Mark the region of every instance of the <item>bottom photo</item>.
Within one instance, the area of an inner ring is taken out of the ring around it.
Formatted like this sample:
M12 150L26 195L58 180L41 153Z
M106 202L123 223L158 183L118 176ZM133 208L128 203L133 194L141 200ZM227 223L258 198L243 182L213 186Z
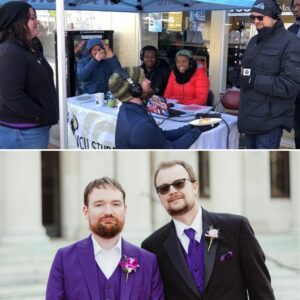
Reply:
M0 159L0 300L149 300L300 300L300 248L299 244L300 222L300 153L296 151L113 151L107 152L51 151L1 151Z

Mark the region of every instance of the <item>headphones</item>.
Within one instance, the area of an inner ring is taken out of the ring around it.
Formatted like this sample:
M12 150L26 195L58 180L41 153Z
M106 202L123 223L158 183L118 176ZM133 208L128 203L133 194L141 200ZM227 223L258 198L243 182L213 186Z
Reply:
M125 69L121 68L120 68L115 71L115 72L120 75L122 79L126 80L129 84L129 92L132 97L137 98L141 97L143 93L143 90L141 85L137 82L133 80Z
M146 45L148 46L145 46L141 49L140 54L140 60L143 61L144 61L144 57L145 51L154 51L156 55L156 60L158 57L158 51L156 47L150 45Z
M278 0L273 0L271 1L272 3L272 18L279 20L277 19L279 19L282 12L282 10L278 2L276 1Z

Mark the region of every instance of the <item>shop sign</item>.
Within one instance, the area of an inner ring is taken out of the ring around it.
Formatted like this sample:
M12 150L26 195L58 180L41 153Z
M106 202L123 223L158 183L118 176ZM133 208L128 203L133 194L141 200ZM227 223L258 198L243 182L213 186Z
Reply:
M182 12L171 12L173 13L169 13L168 16L167 30L170 31L182 31L182 20L183 16Z
M162 32L162 13L149 13L149 32Z

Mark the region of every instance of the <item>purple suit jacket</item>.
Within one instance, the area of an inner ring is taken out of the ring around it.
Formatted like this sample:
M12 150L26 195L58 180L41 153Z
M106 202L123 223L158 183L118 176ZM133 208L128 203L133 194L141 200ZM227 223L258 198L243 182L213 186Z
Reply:
M47 286L46 296L46 300L105 300L100 298L97 276L97 266L95 260L91 236L83 240L64 248L59 249L55 257L51 268ZM120 300L164 300L163 287L155 255L143 249L139 248L128 242L122 239L122 256L133 257L137 259L140 266L136 271L129 274L127 284L126 281L126 274L122 272Z

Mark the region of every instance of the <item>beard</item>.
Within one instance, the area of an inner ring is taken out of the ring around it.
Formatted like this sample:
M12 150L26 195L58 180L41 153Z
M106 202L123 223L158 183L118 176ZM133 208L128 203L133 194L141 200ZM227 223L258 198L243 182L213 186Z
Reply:
M97 222L93 224L90 223L90 228L93 233L103 238L112 238L118 235L123 229L124 225L124 221L121 220L111 215L106 215L100 218L99 218ZM109 223L107 223L108 221L109 218Z
M179 208L170 208L172 207L167 208L167 212L168 212L170 216L179 216L184 214L188 212L193 208L195 204L188 204L186 200L184 198L184 206Z

